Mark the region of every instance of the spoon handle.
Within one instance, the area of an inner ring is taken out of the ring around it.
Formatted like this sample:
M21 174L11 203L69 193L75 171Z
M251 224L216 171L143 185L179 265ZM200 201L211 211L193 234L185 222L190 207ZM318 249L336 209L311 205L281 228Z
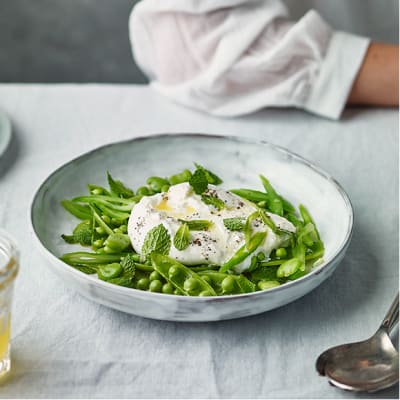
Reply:
M384 329L387 333L389 333L399 320L399 297L397 294L382 322L380 329Z

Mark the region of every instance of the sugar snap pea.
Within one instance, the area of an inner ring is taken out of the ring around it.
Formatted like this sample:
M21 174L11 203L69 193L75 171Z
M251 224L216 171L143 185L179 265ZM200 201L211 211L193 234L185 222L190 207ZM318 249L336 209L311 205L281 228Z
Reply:
M171 283L174 287L178 289L188 296L195 296L200 294L200 292L207 291L212 295L215 296L216 294L215 290L203 279L196 273L186 266L167 256L153 252L151 255L151 261L154 268L166 281Z

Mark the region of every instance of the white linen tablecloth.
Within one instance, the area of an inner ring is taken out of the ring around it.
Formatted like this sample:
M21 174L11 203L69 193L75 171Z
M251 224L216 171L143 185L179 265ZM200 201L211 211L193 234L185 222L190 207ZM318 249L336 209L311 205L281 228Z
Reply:
M361 340L373 334L398 290L398 112L390 109L355 109L346 111L341 122L332 122L295 110L267 110L239 119L219 119L179 107L160 97L145 86L123 85L36 85L2 84L0 88L0 107L10 114L14 130L14 141L6 156L0 159L0 225L16 237L21 251L21 271L16 283L12 328L12 375L0 389L1 398L51 397L188 398L397 398L398 387L375 394L358 395L330 387L326 379L318 376L314 366L317 356L328 347L345 342ZM283 146L311 160L335 177L347 191L355 209L354 235L345 259L331 278L308 295L286 306L254 317L214 323L177 323L149 320L121 313L88 301L58 279L46 268L33 239L29 222L29 205L38 185L56 168L75 157L105 143L158 132L201 132L261 138Z

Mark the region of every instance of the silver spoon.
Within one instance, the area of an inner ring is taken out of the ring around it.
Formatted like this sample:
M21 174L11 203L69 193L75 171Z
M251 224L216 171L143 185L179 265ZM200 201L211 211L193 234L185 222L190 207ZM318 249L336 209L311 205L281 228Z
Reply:
M399 381L399 354L393 345L389 336L390 331L397 324L399 317L399 299L397 295L377 332L370 338L364 341L337 346L329 349L321 354L318 358L316 364L316 368L319 374L327 377L330 383L340 388L355 391L375 392L389 387L395 384Z

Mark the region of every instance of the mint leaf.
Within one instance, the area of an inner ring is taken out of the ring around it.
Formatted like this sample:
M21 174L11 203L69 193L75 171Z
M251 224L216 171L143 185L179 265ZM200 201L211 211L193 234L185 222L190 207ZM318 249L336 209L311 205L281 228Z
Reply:
M146 234L142 248L142 258L146 259L152 254L150 253L156 252L163 255L168 255L170 250L171 242L170 236L166 228L161 224L153 228Z
M206 220L187 220L189 221L184 220L180 220L181 222L186 224L188 226L189 230L191 230L195 231L208 229L212 224L212 221Z
M206 169L202 166L196 163L194 163L196 167L197 170L201 170L204 172L207 179L208 183L212 184L217 185L221 184L223 181L216 175L210 171Z
M224 225L228 230L233 231L242 231L244 227L244 218L238 217L234 218L227 218L223 220Z
M192 176L189 181L189 183L192 187L195 193L200 195L201 194L207 189L208 185L208 181L206 175L204 171L200 169L197 169Z
M174 245L176 249L182 251L186 249L189 245L190 241L190 234L188 225L185 223L179 227L174 237Z
M213 206L219 210L221 210L225 208L225 204L222 200L215 196L207 194L205 194L201 196L202 201L206 204L208 205L212 205Z
M108 183L112 194L113 194L118 197L126 198L130 198L134 196L134 194L132 190L124 186L124 185L121 181L117 181L113 179L109 172L107 172Z
M61 235L65 242L69 244L76 244L78 243L84 246L88 246L92 244L92 237L93 231L91 222L87 220L82 222L77 225L73 231L73 235Z

